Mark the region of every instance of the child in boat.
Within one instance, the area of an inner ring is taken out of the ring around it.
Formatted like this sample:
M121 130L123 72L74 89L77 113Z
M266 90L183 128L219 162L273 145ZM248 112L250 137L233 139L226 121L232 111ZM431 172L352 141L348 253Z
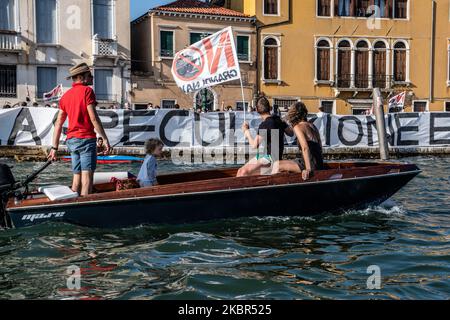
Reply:
M103 156L105 153L105 148L104 141L102 137L99 137L97 140L97 155L99 156Z
M324 165L322 145L321 139L319 131L315 126L315 125L307 121L308 110L305 104L301 102L297 102L290 107L287 117L288 122L293 126L295 134L297 137L299 149L300 149L302 156L294 161L279 161L274 164L272 174L277 174L280 172L290 172L303 174L302 175L303 180L309 180L316 170L322 170Z
M146 156L144 162L141 168L137 179L141 187L149 187L157 185L157 162L156 158L161 155L164 145L162 141L158 139L151 139L145 142L145 148Z
M294 133L287 123L281 120L280 116L271 114L272 109L267 98L264 97L259 99L257 105L257 111L263 121L259 127L257 136L253 138L250 132L249 123L244 123L242 129L252 148L259 150L260 146L265 146L265 151L263 155L258 152L257 157L253 159L238 171L237 177L261 175L261 169L266 168L270 168L274 162L282 159L284 152L284 135L293 136ZM272 136L274 130L278 135L278 141L272 141Z

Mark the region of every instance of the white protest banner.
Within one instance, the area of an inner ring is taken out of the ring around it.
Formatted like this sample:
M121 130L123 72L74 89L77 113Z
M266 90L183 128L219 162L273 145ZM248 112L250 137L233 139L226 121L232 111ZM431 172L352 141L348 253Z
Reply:
M167 147L231 147L244 144L245 140L241 129L245 116L244 112L224 112L200 114L183 110L155 110L143 111L121 110L98 110L100 117L112 145L123 146L143 146L146 140L152 138L160 138ZM436 147L450 146L450 113L395 113L386 115L386 125L389 145L395 147L425 147L429 148ZM0 110L0 144L4 146L51 146L54 124L58 110L51 108L16 108ZM339 148L364 147L377 147L378 139L375 117L371 116L332 115L322 113L310 115L309 120L314 123L321 133L322 141L325 147ZM261 119L257 113L247 114L246 121L250 124L252 135L256 135ZM286 145L294 145L295 139L286 137ZM66 122L63 132L68 131ZM61 141L65 139L63 134Z
M232 30L232 27L228 27L184 49L176 54L172 66L172 74L178 86L186 93L195 92L205 88L217 85L228 81L239 80L241 76L237 53Z

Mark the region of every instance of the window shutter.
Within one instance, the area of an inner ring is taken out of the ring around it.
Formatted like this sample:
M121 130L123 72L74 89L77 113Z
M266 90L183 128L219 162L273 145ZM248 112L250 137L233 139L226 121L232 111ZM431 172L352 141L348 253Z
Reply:
M112 39L113 37L112 30L112 26L113 8L111 0L94 0L93 4L94 18L94 33L101 39Z
M326 48L319 48L318 51L318 55L317 60L318 64L317 68L318 72L318 79L316 80L323 81L328 81L330 76L330 49Z
M406 81L406 51L404 50L395 50L394 53L395 57L394 58L394 77L395 81Z
M265 50L265 64L264 68L265 72L265 79L270 80L277 80L278 78L278 48L274 47L266 47Z
M193 44L200 41L201 39L202 38L200 33L191 33L190 36L190 44Z
M355 63L356 68L355 72L356 78L356 86L359 88L366 88L368 85L368 51L364 50L357 50L355 55L356 59L356 65Z
M0 0L0 30L14 30L15 28L14 4L14 0Z
M375 50L374 53L374 60L373 75L374 79L373 84L374 82L374 87L385 88L386 86L386 51L384 50Z
M338 86L343 87L350 87L350 83L351 63L351 51L349 50L339 50L338 53L338 79L339 81Z
M112 78L113 74L112 70L104 69L96 69L95 72L95 92L98 99L98 100L111 101L113 100L112 93Z
M247 61L250 59L249 56L249 37L245 36L238 36L237 39L237 49L238 59L242 61Z
M36 2L36 23L37 31L36 29L37 39L38 43L56 43L56 0L40 0Z
M57 83L57 69L53 67L38 67L37 70L37 97L38 99L42 99L44 94L45 93L49 92L56 87Z

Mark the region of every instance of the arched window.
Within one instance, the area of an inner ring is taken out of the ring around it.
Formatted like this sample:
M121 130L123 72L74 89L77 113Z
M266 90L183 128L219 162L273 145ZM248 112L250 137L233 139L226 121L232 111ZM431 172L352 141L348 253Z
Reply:
M338 44L337 75L337 83L338 87L343 88L349 88L351 83L351 45L349 41L343 40Z
M331 56L330 51L331 53L331 48L330 43L326 40L321 40L317 43L316 66L316 73L318 81L330 81L330 66L331 62L330 58Z
M399 82L406 82L407 80L407 48L405 43L403 42L397 42L394 47L393 72L394 81Z
M279 80L279 45L277 39L270 37L272 38L267 38L264 42L264 80Z
M359 41L356 46L355 59L355 84L356 88L368 88L369 84L368 78L369 62L369 47L367 41Z
M386 88L386 77L387 55L386 45L383 41L379 41L374 44L373 59L373 68L372 72L373 76L373 87L378 88Z

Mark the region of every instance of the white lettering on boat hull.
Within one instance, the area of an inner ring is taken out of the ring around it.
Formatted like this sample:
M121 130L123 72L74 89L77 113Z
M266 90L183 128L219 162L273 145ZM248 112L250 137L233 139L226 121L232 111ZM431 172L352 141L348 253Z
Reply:
M64 217L65 213L66 212L55 212L53 213L43 214L39 214L25 215L22 217L22 221L30 221L32 222L36 220L47 220L55 218L60 218Z

